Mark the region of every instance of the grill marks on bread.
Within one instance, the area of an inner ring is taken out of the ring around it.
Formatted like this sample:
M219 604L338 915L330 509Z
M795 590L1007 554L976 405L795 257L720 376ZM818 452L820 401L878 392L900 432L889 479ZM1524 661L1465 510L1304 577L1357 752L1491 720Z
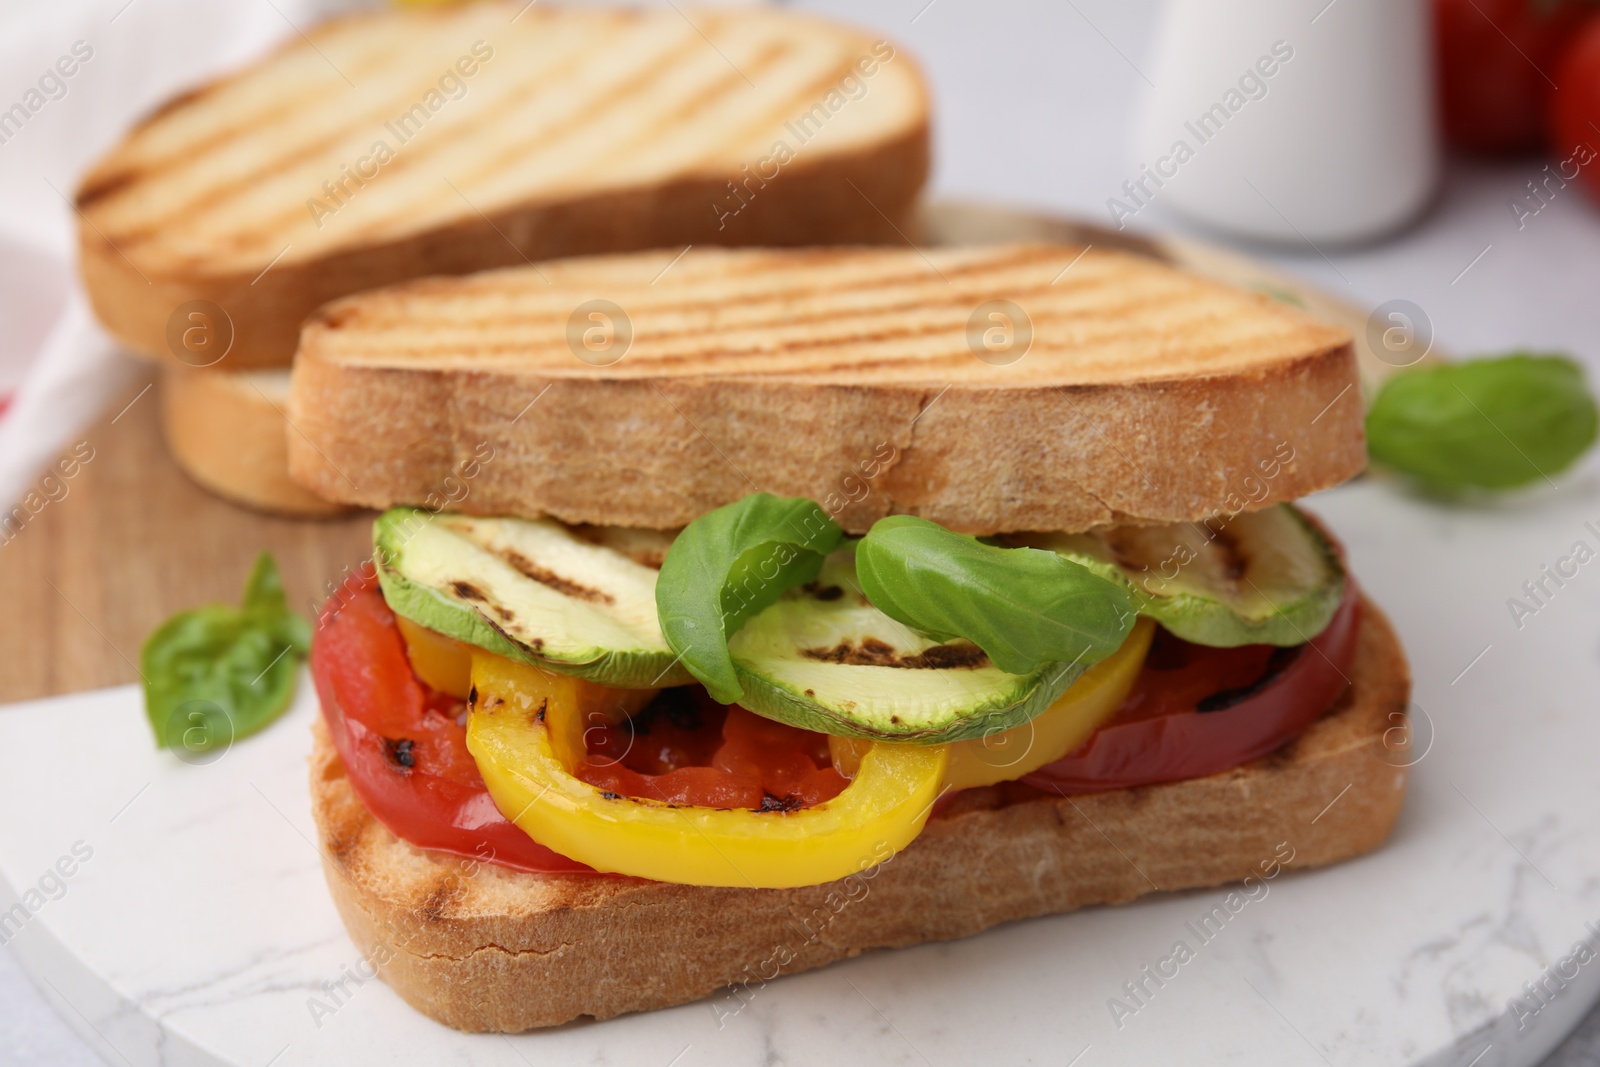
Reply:
M1331 403L1357 379L1349 334L1278 302L1122 252L1035 243L934 249L728 250L703 247L557 260L458 278L434 278L348 296L305 323L289 404L302 434L288 439L294 477L328 499L379 506L425 497L457 458L434 429L440 402L450 404L455 439L504 441L519 461L491 465L473 488L475 509L635 527L679 527L749 492L750 485L841 504L840 525L861 533L885 513L917 514L969 534L1193 521L1223 510L1241 483L1287 440L1296 451L1256 506L1299 497L1352 476L1365 461L1358 405ZM619 304L631 319L632 342L621 359L602 367L579 360L567 344L567 324L582 302L599 298ZM987 362L972 351L973 312L990 299L1017 302L1033 322L1032 344L1016 360ZM864 497L843 480L875 455L880 469ZM518 414L547 387L551 394L529 418Z
M734 177L769 154L775 140L795 141L785 128L851 75L857 60L872 53L874 40L817 21L777 12L698 12L692 24L675 12L520 9L520 1L332 20L254 67L178 98L153 115L86 178L77 203L97 229L145 270L178 266L254 272L287 245L289 262L450 225L477 225L480 213L711 174ZM924 116L920 85L910 60L898 57L878 66L865 92L833 114L796 165L810 167L861 142L908 133ZM438 88L443 75L466 87L452 94L402 141L392 126ZM469 77L454 68L479 43L493 49ZM366 175L356 165L384 141L391 157ZM337 207L332 218L314 219L307 198Z
M301 351L317 358L357 366L526 370L564 378L699 378L738 375L823 377L830 381L1041 385L1110 383L1261 371L1281 364L1286 352L1304 352L1309 338L1326 349L1342 345L1345 335L1268 300L1119 253L1057 245L1025 244L928 250L858 249L792 253L708 249L575 259L454 279L430 279L343 299L309 323ZM598 369L573 358L565 336L574 307L598 294L624 308L634 336L623 360ZM1022 308L1032 332L1031 344L1008 366L978 360L973 349L974 314L990 300L1008 301Z

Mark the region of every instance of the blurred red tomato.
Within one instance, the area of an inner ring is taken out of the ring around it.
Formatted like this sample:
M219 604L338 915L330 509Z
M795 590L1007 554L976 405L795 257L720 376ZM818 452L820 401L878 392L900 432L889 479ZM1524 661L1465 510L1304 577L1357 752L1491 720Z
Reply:
M1440 108L1445 140L1453 148L1479 154L1507 154L1535 151L1546 142L1548 99L1553 92L1563 45L1575 37L1597 10L1592 0L1434 0L1434 25Z
M1557 166L1563 178L1581 177L1592 193L1600 196L1600 127L1600 21L1590 22L1564 53L1555 76L1560 90L1551 95L1549 120L1555 153L1561 161Z

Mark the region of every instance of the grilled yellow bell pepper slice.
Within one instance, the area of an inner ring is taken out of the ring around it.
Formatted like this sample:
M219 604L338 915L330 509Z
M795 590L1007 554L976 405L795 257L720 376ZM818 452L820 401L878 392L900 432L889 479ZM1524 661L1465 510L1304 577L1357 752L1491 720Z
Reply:
M408 658L415 674L423 682L432 688L463 700L469 698L472 646L428 629L404 616L395 615L395 620L406 645Z
M998 733L949 744L949 760L944 777L944 790L951 791L1015 780L1069 754L1115 713L1138 677L1155 631L1155 623L1142 617L1117 652L1088 669L1053 705L1034 719ZM873 743L851 738L831 736L830 749L836 769L848 777L855 773L865 747ZM891 746L897 748L913 747L902 743Z
M870 745L850 785L832 801L788 813L673 806L604 792L574 776L568 768L582 754L587 683L475 650L472 662L472 685L476 695L467 726L467 743L497 808L536 841L596 869L669 882L709 886L784 888L826 883L878 864L913 840L922 829L946 775L946 746Z

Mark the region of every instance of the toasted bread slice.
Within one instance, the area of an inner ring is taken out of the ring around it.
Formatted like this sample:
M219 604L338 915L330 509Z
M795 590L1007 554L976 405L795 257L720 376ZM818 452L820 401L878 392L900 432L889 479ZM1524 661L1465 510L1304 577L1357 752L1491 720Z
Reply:
M287 424L285 420L290 375L285 369L218 373L171 366L163 368L161 394L163 432L173 459L200 486L229 501L269 513L306 518L334 517L349 511L348 506L323 499L291 480L287 474Z
M456 273L565 255L700 243L781 245L894 240L928 171L928 101L912 58L870 35L779 9L565 10L510 1L363 14L324 23L244 71L179 96L146 120L87 174L77 194L83 274L94 308L110 330L136 351L169 359L168 319L187 301L210 301L232 318L234 340L225 369L289 364L302 317L330 298L407 278Z
M568 521L668 529L756 490L815 498L852 532L893 511L917 514L964 532L1075 531L1109 523L1180 522L1296 498L1348 479L1365 465L1361 403L1349 334L1283 304L1124 253L1050 244L945 249L699 250L576 259L455 279L429 279L345 298L313 315L303 333L291 390L290 474L323 497L374 506L416 503L484 442L514 459L487 465L462 508L481 514L551 514Z
M355 945L405 1000L440 1022L465 1030L517 1032L587 1015L602 1018L692 1001L728 986L747 986L877 949L966 936L1003 922L1096 904L1125 902L1154 891L1217 885L1256 875L1274 858L1296 868L1326 865L1374 849L1386 838L1401 806L1407 774L1404 747L1385 748L1405 721L1410 689L1406 662L1388 621L1366 602L1352 686L1336 707L1280 752L1225 773L1188 781L1074 797L1051 796L1017 785L970 790L933 818L913 845L878 867L827 885L791 890L725 889L682 886L615 877L527 874L419 850L391 835L359 801L319 721L312 761L313 810L324 850L327 883ZM736 988L718 1011L735 1011L749 994Z

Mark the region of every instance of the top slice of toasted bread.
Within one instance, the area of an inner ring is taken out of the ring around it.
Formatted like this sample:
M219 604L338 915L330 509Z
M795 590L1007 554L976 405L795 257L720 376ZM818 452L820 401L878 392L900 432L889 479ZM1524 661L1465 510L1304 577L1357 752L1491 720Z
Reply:
M1127 254L1059 245L1000 245L974 248L659 252L569 260L452 279L424 280L335 301L306 323L290 394L290 468L297 480L330 499L375 506L425 502L470 464L474 476L458 508L484 514L553 514L570 522L675 527L755 490L815 498L849 530L862 530L880 515L907 511L971 533L1083 529L1107 523L1187 521L1293 499L1352 477L1365 462L1360 399L1349 335L1277 302Z
M551 8L510 0L436 9L376 12L327 22L241 72L177 97L143 122L85 176L77 195L84 277L96 312L134 350L199 365L226 348L222 370L289 363L302 317L335 296L422 275L464 272L558 256L699 243L784 245L892 239L927 175L928 104L915 62L888 43L821 20L775 9L646 11ZM189 345L193 301L222 335L214 344Z

